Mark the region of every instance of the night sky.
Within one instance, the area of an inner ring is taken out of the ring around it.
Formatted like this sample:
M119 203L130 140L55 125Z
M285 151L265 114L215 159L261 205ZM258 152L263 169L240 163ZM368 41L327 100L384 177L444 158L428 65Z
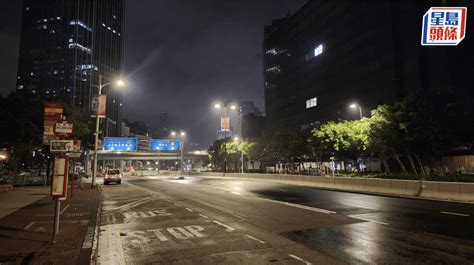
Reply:
M169 111L170 129L182 129L188 131L189 141L207 146L215 139L219 123L219 115L211 108L213 101L218 99L241 100L253 100L258 108L263 108L262 53L263 26L278 18L285 16L288 8L293 13L307 0L245 0L233 1L211 0L128 0L126 7L125 50L125 67L124 72L128 77L129 84L125 95L124 116L130 120L144 121L151 127L159 126L159 113L163 110ZM0 15L0 58L2 58L2 68L0 72L0 93L5 94L14 90L15 84L21 18L21 1L4 1Z

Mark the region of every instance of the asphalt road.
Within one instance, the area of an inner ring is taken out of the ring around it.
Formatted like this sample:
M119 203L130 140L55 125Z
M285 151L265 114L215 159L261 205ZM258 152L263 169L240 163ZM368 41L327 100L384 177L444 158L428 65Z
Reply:
M103 187L104 194L101 233L99 240L98 264L142 264L150 263L174 264L384 264L474 264L474 205L367 195L245 180L211 179L189 175L184 178L157 177L128 178L123 185Z

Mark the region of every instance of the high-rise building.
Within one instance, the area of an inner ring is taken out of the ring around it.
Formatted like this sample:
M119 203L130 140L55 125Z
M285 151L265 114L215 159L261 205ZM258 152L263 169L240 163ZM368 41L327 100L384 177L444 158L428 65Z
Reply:
M355 101L361 106L364 117L370 115L370 110L383 103L390 103L414 91L430 91L436 93L447 89L451 89L463 94L472 93L474 85L472 70L474 66L473 43L473 23L468 21L466 37L457 47L431 47L421 46L422 17L431 6L467 6L468 17L473 17L473 2L464 0L444 1L440 0L426 1L409 0L405 1L379 0L360 1L344 0L333 1L319 0L310 0L294 14L274 21L264 29L263 64L266 123L268 129L289 128L308 129L328 120L357 118L359 113L347 107Z
M46 100L62 100L67 104L85 114L89 114L91 107L91 98L97 93L99 82L103 84L110 83L121 76L123 60L124 0L24 0L23 6L20 48L17 81L17 90L25 90L43 95ZM117 136L121 135L122 105L122 98L121 93L110 86L105 86L102 92L107 95L107 112L104 121L106 135Z

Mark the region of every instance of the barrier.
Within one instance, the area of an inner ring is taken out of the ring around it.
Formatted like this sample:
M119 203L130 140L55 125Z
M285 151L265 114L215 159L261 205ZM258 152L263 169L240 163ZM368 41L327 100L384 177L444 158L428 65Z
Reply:
M454 201L474 203L474 183L448 182L421 181L407 180L376 179L320 176L291 175L273 174L253 174L227 173L224 178L241 179L250 179L256 181L260 181L285 184L308 186L322 188L365 193L412 197L429 199ZM223 178L222 173L208 172L202 172L197 175Z

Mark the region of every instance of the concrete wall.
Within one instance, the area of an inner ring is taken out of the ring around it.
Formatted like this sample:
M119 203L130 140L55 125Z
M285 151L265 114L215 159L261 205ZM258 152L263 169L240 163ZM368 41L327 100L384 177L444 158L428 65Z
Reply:
M474 183L445 182L402 180L378 179L335 177L314 176L292 175L264 174L249 174L227 173L225 178L242 179L250 179L258 181L287 184L308 186L338 190L366 193L382 194L389 195L414 197L441 200L445 200L474 203ZM195 174L208 177L223 177L223 173L214 173L206 172Z

